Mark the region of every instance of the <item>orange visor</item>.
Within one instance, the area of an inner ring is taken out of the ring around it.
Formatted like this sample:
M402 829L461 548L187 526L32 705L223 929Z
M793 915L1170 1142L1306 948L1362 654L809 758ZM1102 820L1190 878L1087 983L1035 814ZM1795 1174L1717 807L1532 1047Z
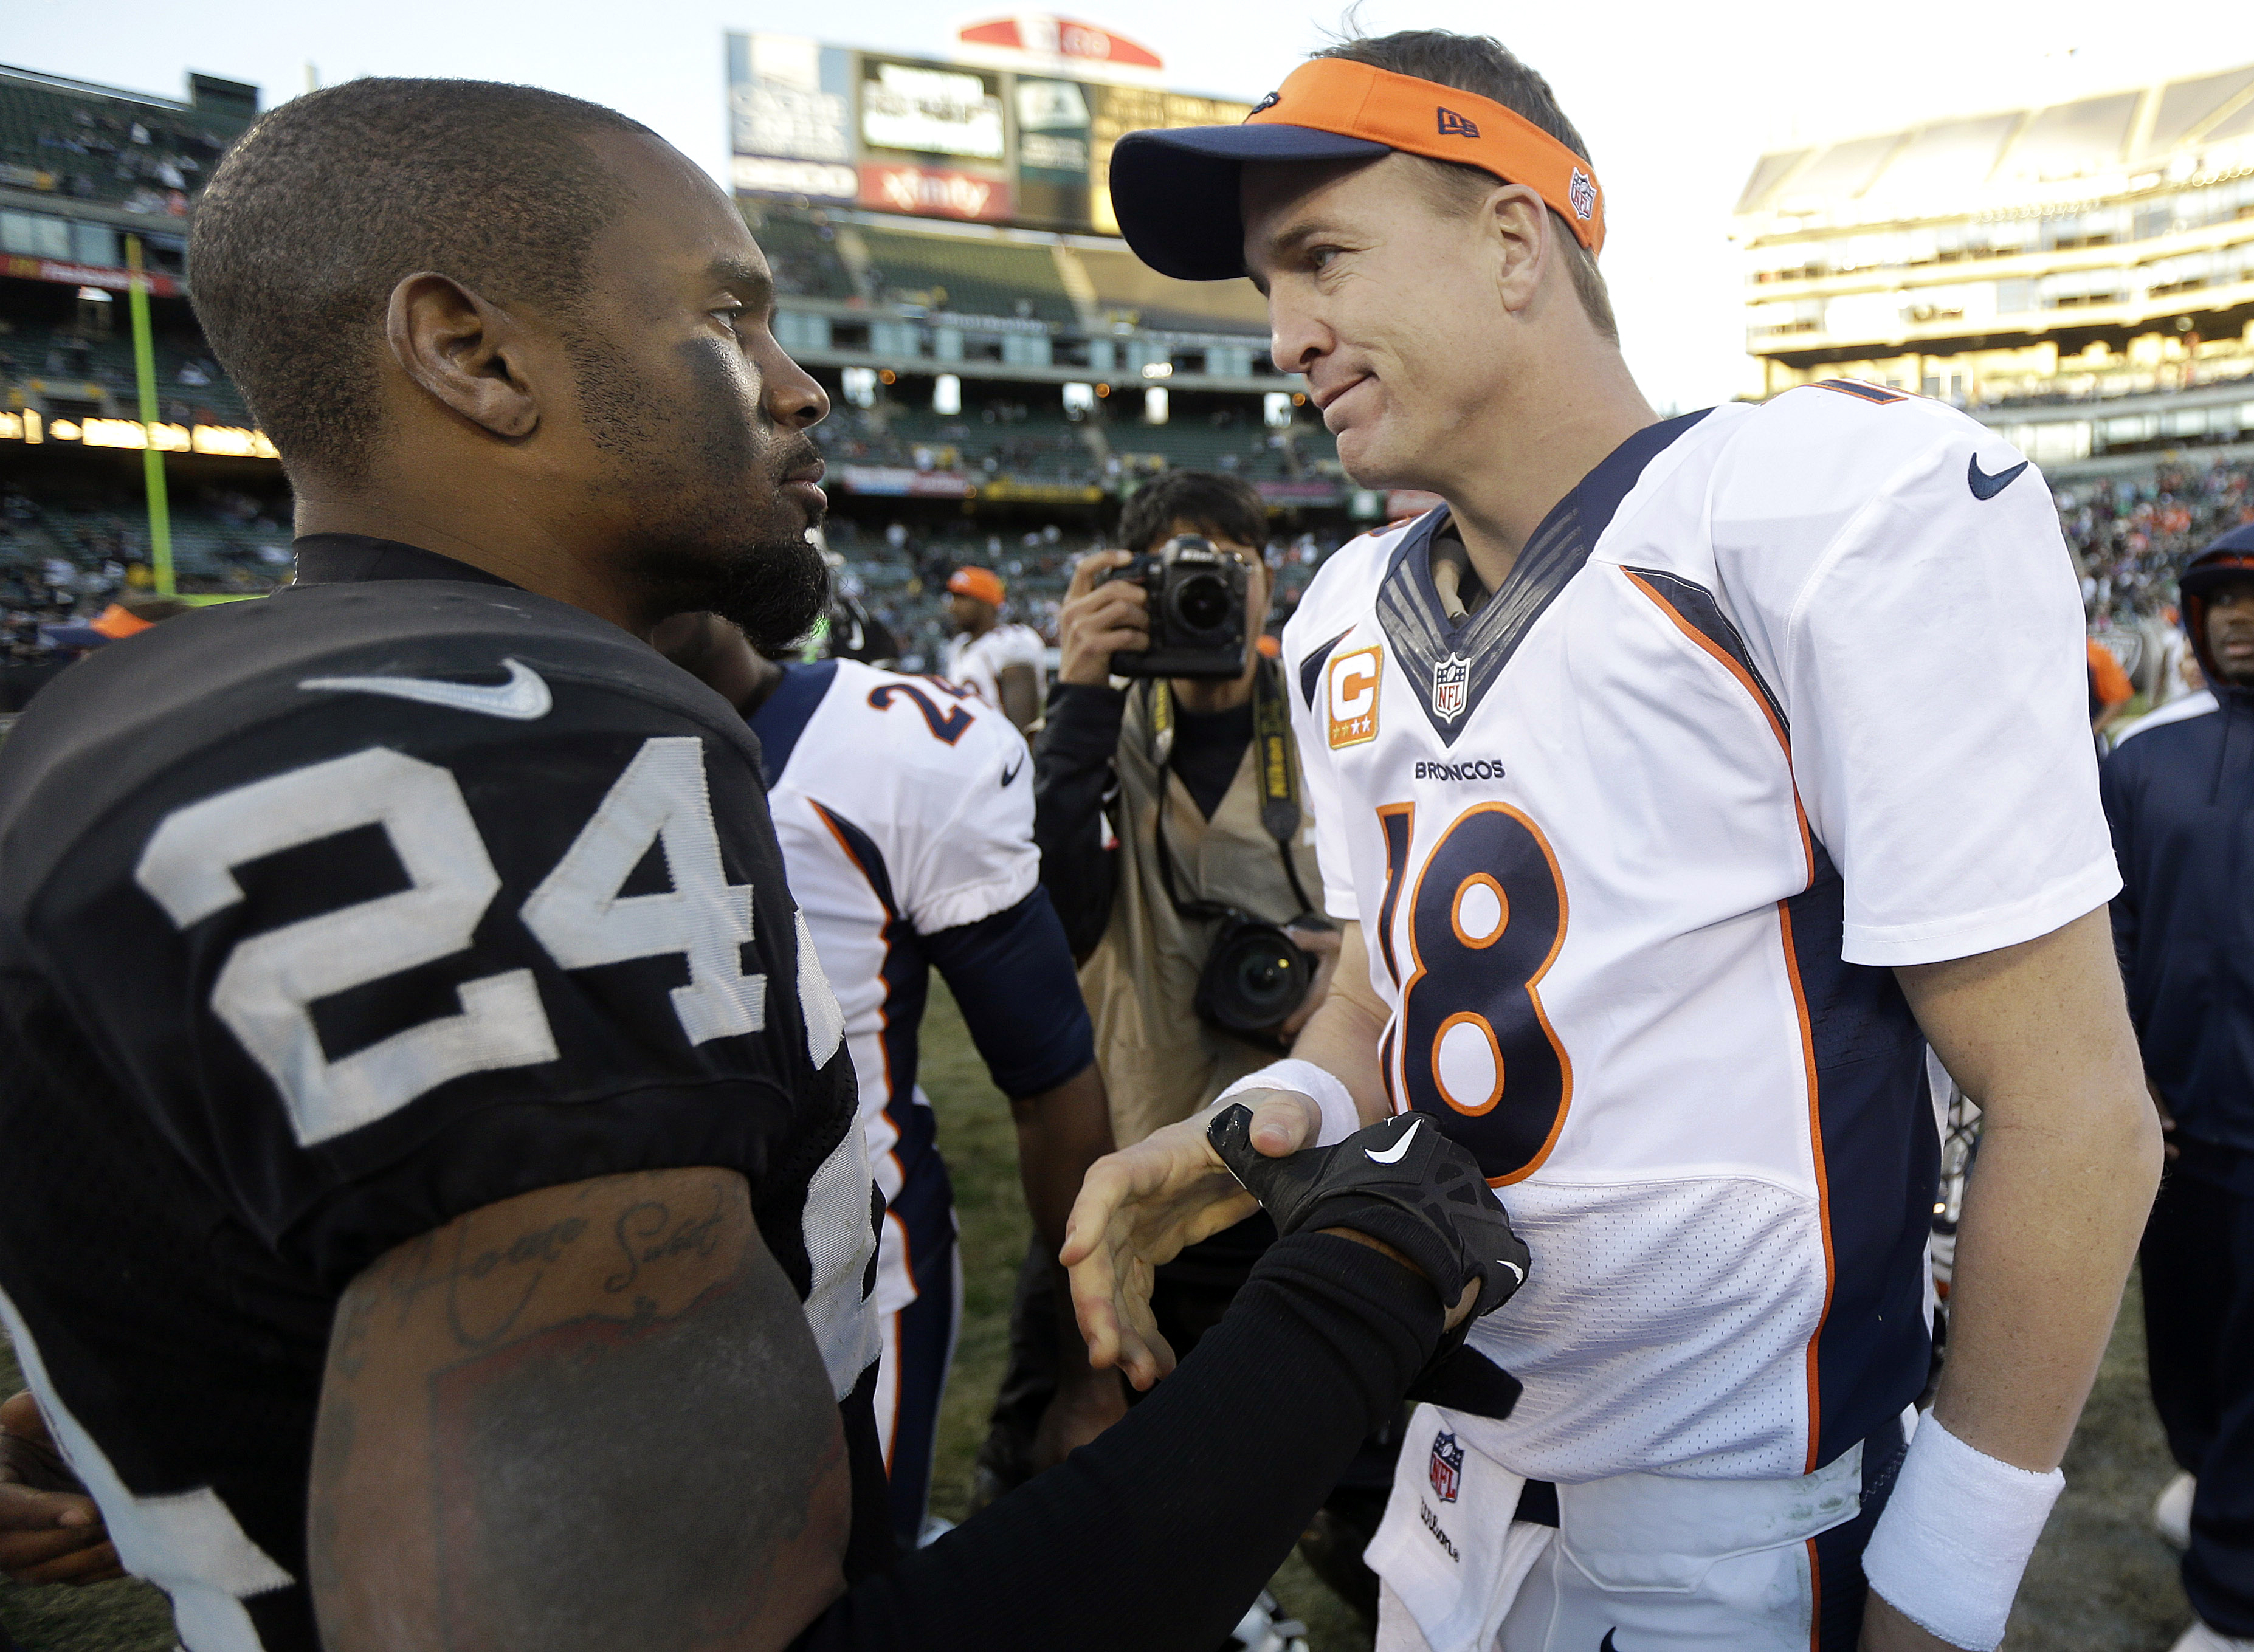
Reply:
M1536 192L1593 256L1606 237L1603 193L1586 160L1528 120L1494 101L1424 80L1340 59L1316 59L1299 66L1240 124L1128 132L1115 146L1110 169L1110 191L1121 233L1141 260L1162 274L1189 280L1224 280L1244 275L1240 186L1243 164L1376 159L1391 150L1469 165Z
M1562 218L1592 255L1601 251L1604 232L1603 193L1586 162L1562 143L1507 107L1471 93L1352 60L1324 57L1303 64L1247 117L1245 123L1298 126L1368 140L1392 150L1473 166L1535 191Z

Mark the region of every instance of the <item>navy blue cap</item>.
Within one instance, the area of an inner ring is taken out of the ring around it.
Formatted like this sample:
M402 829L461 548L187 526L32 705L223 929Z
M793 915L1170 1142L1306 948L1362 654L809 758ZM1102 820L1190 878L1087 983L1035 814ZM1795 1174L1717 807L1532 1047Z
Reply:
M1109 176L1115 216L1130 247L1150 268L1179 279L1205 282L1244 276L1240 179L1243 162L1372 159L1391 151L1385 144L1313 128L1277 122L1136 131L1121 136L1113 151Z
M2245 523L2226 533L2192 559L2180 578L2179 587L2187 595L2199 594L2226 578L2246 578L2254 576L2254 523Z

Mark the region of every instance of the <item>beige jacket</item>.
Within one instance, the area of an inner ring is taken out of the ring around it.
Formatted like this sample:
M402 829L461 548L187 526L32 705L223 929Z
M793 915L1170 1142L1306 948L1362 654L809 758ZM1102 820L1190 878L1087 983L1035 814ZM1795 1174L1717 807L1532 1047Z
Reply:
M1115 1140L1123 1148L1198 1110L1237 1078L1281 1057L1279 1049L1241 1040L1199 1020L1192 1008L1197 981L1219 921L1182 918L1169 901L1158 869L1155 828L1159 775L1151 751L1148 685L1138 684L1129 696L1116 757L1118 793L1112 814L1122 857L1107 930L1080 970L1081 985L1094 1022L1096 1057L1109 1094ZM1166 833L1182 897L1222 902L1273 922L1284 923L1300 914L1276 842L1262 825L1256 738L1250 742L1234 780L1208 822L1178 775L1166 774ZM1312 816L1305 815L1304 790L1297 786L1304 815L1291 851L1309 897L1321 900Z

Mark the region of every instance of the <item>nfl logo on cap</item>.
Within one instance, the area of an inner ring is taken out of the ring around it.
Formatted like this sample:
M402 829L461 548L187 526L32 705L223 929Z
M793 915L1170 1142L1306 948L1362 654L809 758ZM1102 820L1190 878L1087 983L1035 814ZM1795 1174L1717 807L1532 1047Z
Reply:
M1444 1432L1436 1434L1432 1444L1428 1470L1430 1482L1439 1501L1451 1503L1456 1501L1460 1490L1464 1450L1452 1432Z
M1461 716L1466 706L1469 661L1460 654L1452 654L1433 664L1432 710L1436 715L1450 722Z
M1595 189L1590 178L1578 167L1572 172L1569 185L1569 199L1577 216L1586 222L1592 218L1596 202Z

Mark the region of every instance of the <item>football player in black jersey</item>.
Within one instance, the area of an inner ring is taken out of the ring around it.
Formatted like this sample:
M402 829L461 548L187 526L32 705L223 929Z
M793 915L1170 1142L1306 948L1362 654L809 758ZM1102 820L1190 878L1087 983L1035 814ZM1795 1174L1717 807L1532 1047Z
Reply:
M199 611L74 667L23 718L0 759L0 1312L49 1424L130 1569L168 1589L189 1652L934 1646L1149 1648L1214 1645L1283 1555L1346 1459L1500 1273L1483 1247L1501 1218L1442 1144L1394 1141L1348 1172L1382 1187L1298 1201L1321 1231L1288 1234L1182 1376L1068 1462L893 1569L869 1416L871 1197L834 1003L785 885L744 719L645 642L660 617L712 608L772 646L812 621L826 586L804 532L823 505L811 442L825 397L774 342L771 278L738 214L700 171L641 127L600 108L521 87L368 79L295 100L262 119L217 169L192 234L194 297L208 337L279 449L298 498L298 582L270 599Z

